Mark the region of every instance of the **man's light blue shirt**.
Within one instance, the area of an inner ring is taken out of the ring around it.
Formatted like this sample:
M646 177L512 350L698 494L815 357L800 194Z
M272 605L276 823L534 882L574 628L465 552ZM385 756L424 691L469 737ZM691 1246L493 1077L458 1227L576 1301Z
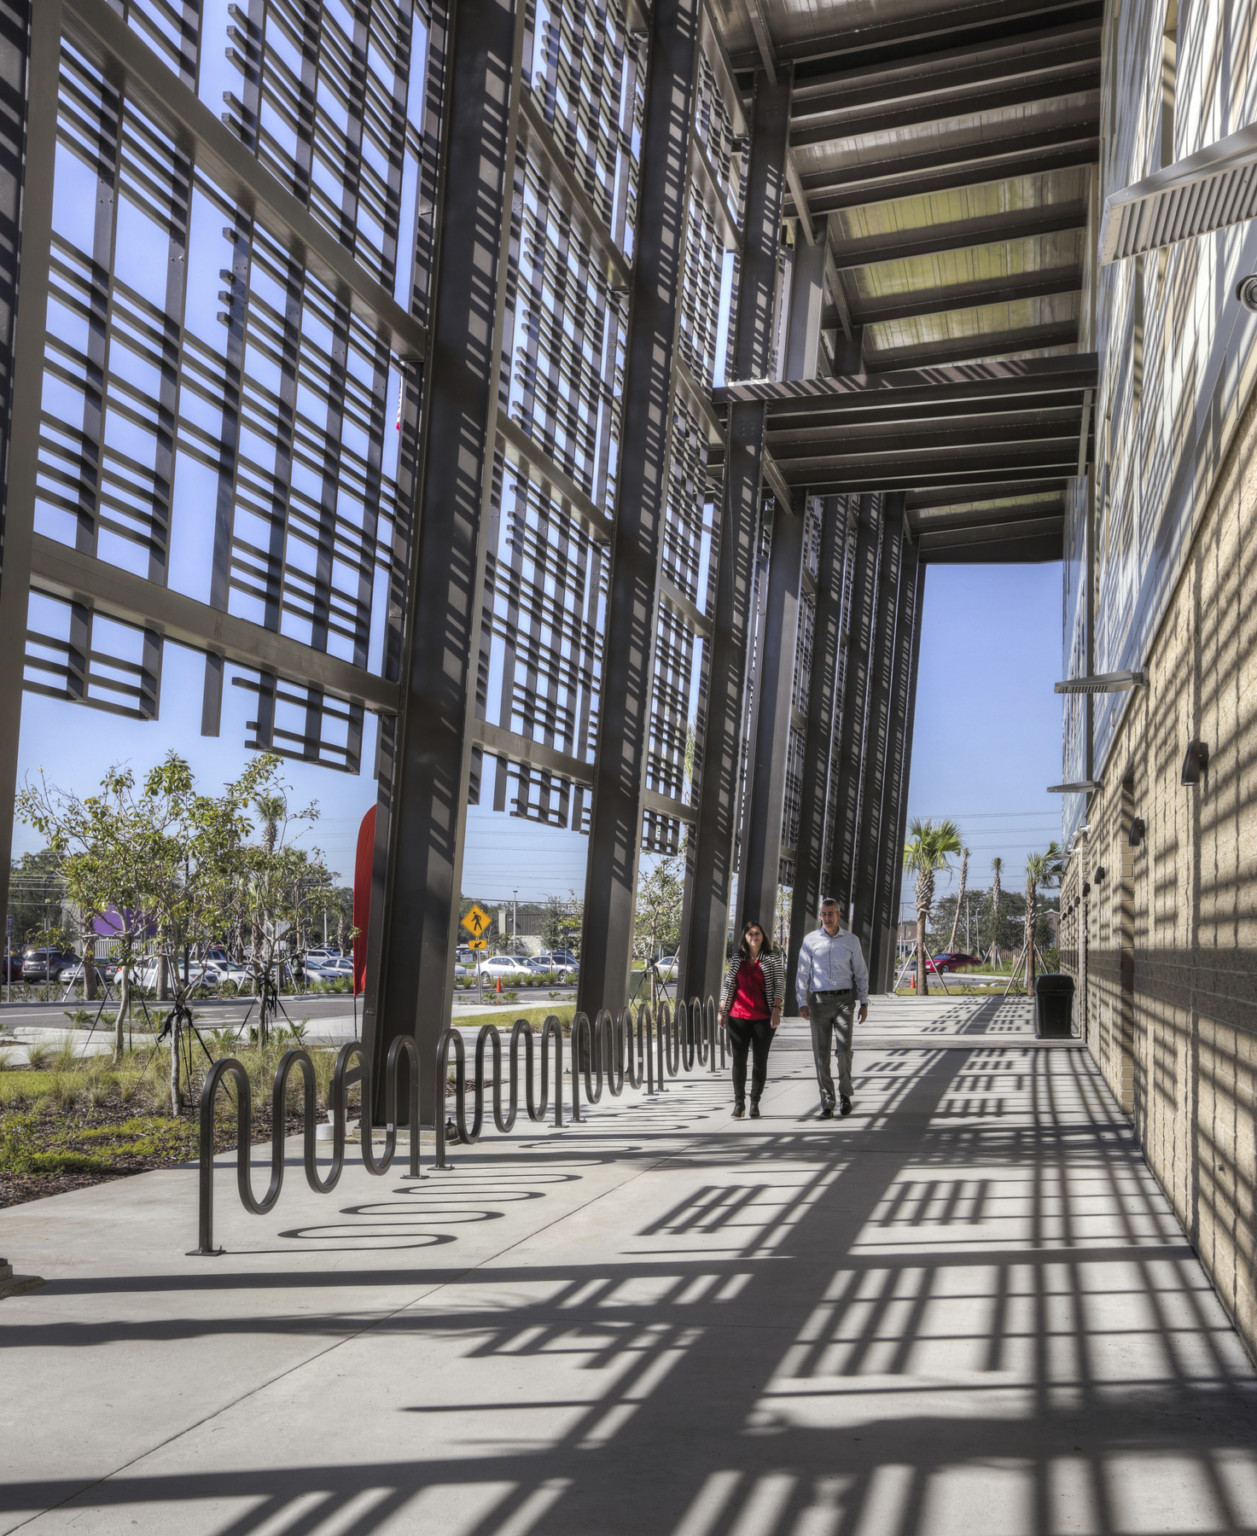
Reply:
M868 974L860 943L852 933L841 928L831 937L821 927L807 935L801 946L796 976L796 1000L800 1009L809 1005L809 993L855 989L861 1004L868 1004Z

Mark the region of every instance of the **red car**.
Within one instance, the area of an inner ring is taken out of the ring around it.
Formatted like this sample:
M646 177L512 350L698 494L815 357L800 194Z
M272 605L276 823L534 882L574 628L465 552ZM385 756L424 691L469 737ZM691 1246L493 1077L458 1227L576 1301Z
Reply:
M982 962L980 958L961 952L943 952L927 960L927 968L932 971L946 974L968 967L980 965Z

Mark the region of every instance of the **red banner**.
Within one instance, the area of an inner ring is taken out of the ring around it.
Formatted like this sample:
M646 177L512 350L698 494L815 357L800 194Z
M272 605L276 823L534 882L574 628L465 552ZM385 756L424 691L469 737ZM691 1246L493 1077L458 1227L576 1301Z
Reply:
M352 917L354 927L357 931L353 939L353 988L355 996L365 991L366 956L370 914L376 819L376 806L372 805L362 819L358 836L355 864Z

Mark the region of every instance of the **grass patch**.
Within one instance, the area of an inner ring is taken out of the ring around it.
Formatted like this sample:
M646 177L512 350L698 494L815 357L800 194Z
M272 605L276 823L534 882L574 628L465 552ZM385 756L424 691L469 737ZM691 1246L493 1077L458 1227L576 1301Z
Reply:
M518 1019L525 1019L532 1029L539 1031L547 1018L553 1014L558 1018L564 1034L570 1034L575 1005L571 1002L557 1006L505 1009L463 1018L457 1022L464 1028L478 1028L485 1024L492 1024L508 1032Z

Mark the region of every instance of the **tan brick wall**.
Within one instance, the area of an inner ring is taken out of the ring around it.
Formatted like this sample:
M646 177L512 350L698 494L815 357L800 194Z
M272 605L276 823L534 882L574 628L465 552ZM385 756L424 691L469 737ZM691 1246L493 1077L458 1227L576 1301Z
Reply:
M1076 1017L1085 1020L1088 1046L1128 1114L1157 1176L1250 1348L1257 1356L1257 1219L1255 1215L1257 1083L1257 406L1250 405L1204 511L1198 534L1148 659L1149 687L1133 694L1089 810L1090 833L1072 859L1062 889L1062 962L1077 979ZM1193 790L1179 784L1183 757L1193 736L1208 744L1209 764L1203 783ZM1142 848L1128 846L1131 817L1141 817L1148 827Z

